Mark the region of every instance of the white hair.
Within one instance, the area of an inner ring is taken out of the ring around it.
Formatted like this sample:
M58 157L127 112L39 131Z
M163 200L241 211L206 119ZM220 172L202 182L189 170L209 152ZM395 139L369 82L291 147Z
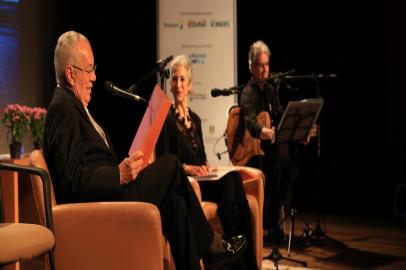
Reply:
M249 70L251 71L252 64L253 64L256 59L256 58L259 53L265 53L269 58L271 55L271 53L268 47L263 41L259 40L251 44L249 54L248 62L249 66Z
M90 44L89 40L82 34L75 31L69 31L62 34L58 39L54 54L54 63L56 79L58 85L62 86L66 86L66 80L64 72L66 66L70 64L74 64L77 57L77 53L73 50L78 41L83 40Z
M190 81L192 81L192 66L190 58L184 54L180 55L179 55L174 58L171 63L171 72L172 74L174 70L177 66L181 66L185 68Z

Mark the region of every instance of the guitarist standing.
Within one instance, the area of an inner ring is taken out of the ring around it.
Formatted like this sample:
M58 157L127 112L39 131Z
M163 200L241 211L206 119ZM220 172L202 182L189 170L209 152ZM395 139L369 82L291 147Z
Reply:
M253 153L245 165L261 169L265 175L265 191L263 228L269 232L266 240L279 241L283 239L283 233L279 227L280 213L280 208L285 201L293 186L294 181L298 174L297 169L288 160L288 156L287 151L281 151L289 145L276 145L275 140L276 138L275 127L282 115L283 109L277 91L268 81L270 74L269 62L271 53L267 45L262 41L256 41L250 46L249 57L249 68L252 76L249 82L242 92L240 98L240 104L241 114L245 127L253 138L257 138L260 145L261 153Z

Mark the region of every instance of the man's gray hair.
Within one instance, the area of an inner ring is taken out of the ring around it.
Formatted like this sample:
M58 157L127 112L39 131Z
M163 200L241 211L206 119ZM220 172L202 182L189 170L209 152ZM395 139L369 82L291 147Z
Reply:
M64 72L66 66L69 65L75 64L76 59L78 54L74 51L74 46L78 41L83 40L90 44L89 40L82 34L75 31L69 31L62 34L58 39L54 54L54 65L55 69L56 81L59 86L66 86L66 80Z
M271 55L271 53L268 47L263 41L259 40L251 44L249 54L248 62L250 71L251 71L252 64L253 64L256 58L257 54L262 53L264 53L268 55L269 58Z

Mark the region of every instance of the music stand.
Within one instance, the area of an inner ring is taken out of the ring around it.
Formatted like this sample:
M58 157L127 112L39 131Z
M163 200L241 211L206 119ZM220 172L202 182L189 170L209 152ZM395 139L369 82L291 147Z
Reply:
M323 238L340 247L344 249L348 249L347 245L327 235L323 230L321 226L320 215L320 207L318 207L316 225L311 237L315 239L316 243L321 244L322 237ZM320 154L321 136L321 130L323 126L323 118L321 114L319 121L319 126L317 139L318 139L317 153L318 159L318 182L320 182L321 172L321 158ZM319 74L320 75L313 74L312 79L314 80L316 91L316 96L321 98L319 79L322 78L337 78L337 74L331 74L327 75ZM320 188L318 188L318 200L320 200Z
M317 213L317 217L315 229L306 232L307 236L310 237L310 243L316 242L319 244L321 244L322 237L323 238L344 249L348 249L347 245L326 235L321 226L320 219L320 207L318 207ZM316 92L316 97L321 99L320 86L320 79L336 79L338 74L321 74L313 73L309 75L288 75L283 78L288 79L310 79L314 81ZM319 125L317 133L317 155L318 159L317 172L317 178L320 183L321 175L321 149L323 129L324 127L323 121L323 117L322 112L318 117L318 121ZM316 187L318 192L317 197L317 205L319 204L320 196L320 188Z
M299 101L290 101L279 123L278 128L278 142L288 142L305 141L307 137L310 133L311 129L316 122L321 110L324 100L321 98L314 98L310 99L306 99Z
M320 98L315 99L307 99L299 101L290 101L287 106L276 130L275 138L276 137L275 143L278 148L278 143L283 143L305 141L310 134L312 127L316 122L321 110L324 100ZM263 259L269 259L273 261L276 268L278 270L278 261L284 259L307 266L307 262L282 256L279 250L278 245L275 240L275 244L271 253ZM289 238L289 244L291 241L292 231ZM275 173L276 177L279 177L279 173ZM279 183L279 179L274 183ZM278 168L279 164L274 167ZM291 231L293 227L291 226ZM276 160L278 160L277 156Z

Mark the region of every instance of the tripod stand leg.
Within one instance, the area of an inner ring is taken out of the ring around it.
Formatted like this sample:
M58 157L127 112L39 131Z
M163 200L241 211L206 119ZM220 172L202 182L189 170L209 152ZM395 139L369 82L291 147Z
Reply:
M310 245L309 242L309 237L313 234L308 223L298 214L298 210L294 208L291 208L289 216L291 219L288 242L288 251L287 256L290 256L291 247L294 240L295 234L294 236L295 230L295 217L298 217L305 227L304 232L302 236L303 240L306 240L306 246Z
M264 260L266 259L271 260L274 264L275 268L278 269L278 263L279 261L282 257L281 252L280 254L279 249L277 245L274 245L273 249L269 255L263 258Z
M269 255L263 258L263 259L267 259L273 261L276 269L278 269L278 262L281 260L285 260L300 264L304 266L305 267L307 267L307 262L305 261L298 260L287 257L282 256L282 254L280 253L278 245L274 245L273 249Z
M343 249L348 249L348 246L345 244L326 235L325 233L322 229L320 225L320 223L318 223L315 228L314 232L314 236L317 242L320 243L321 243L321 239L324 238L331 242L335 245Z
M292 238L294 233L294 218L295 220L294 211L296 210L292 209L291 210L291 214L290 212L291 220L291 224L289 233L288 248L287 255L289 258L290 254Z
M296 215L305 226L306 229L310 229L310 225L305 221L303 217L298 214L297 211L295 213Z
M305 267L307 267L307 262L305 261L298 260L290 258L286 258L284 257L283 259L291 261L302 265Z

